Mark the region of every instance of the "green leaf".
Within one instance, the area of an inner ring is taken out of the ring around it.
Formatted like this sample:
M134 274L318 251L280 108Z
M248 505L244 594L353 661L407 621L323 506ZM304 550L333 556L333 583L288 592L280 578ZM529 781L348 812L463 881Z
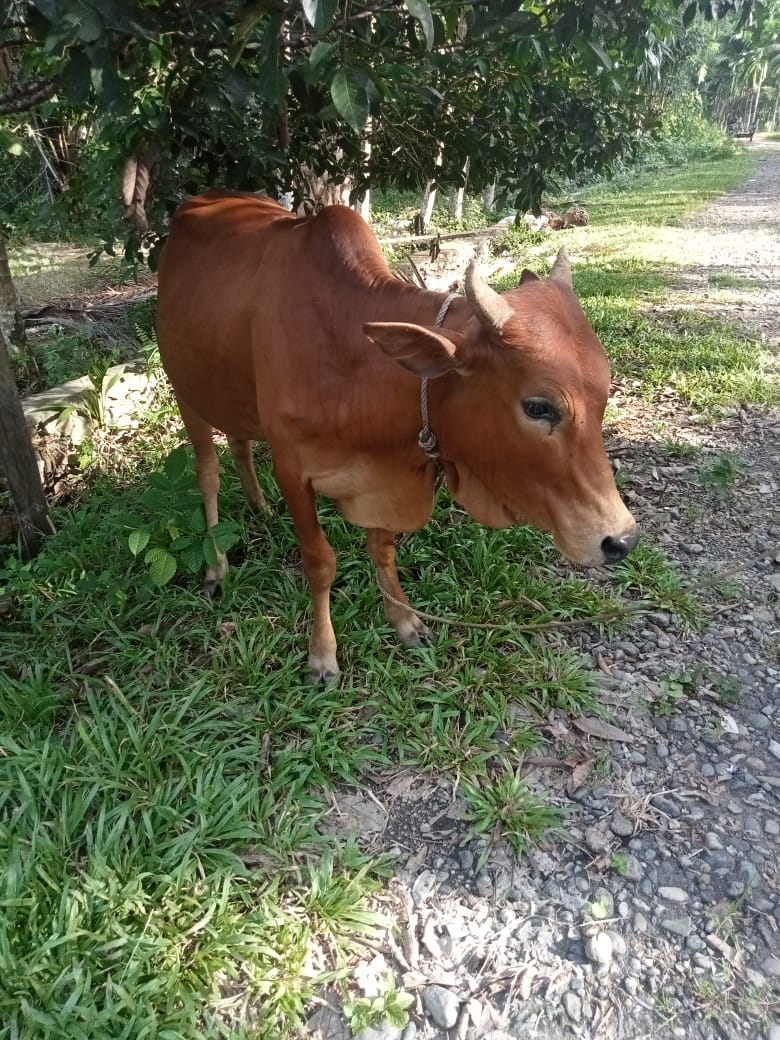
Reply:
M203 556L207 563L211 567L216 567L218 562L218 553L215 538L209 533L203 540L202 546Z
M4 128L0 128L0 151L5 151L18 157L24 153L24 146L14 133Z
M155 512L159 512L166 509L169 504L169 496L164 493L160 490L155 488L148 488L141 496L142 503L150 510Z
M429 51L433 48L434 40L434 27L432 15L428 3L424 0L406 0L405 5L410 14L419 22L425 37L426 47Z
M204 557L201 545L197 544L191 544L180 551L180 559L186 569L192 573L197 573L203 568Z
M267 103L272 106L280 104L287 92L287 75L280 67L280 36L283 23L282 15L278 13L272 16L265 28L258 51L257 59L259 68L257 83Z
M164 469L165 473L170 480L176 482L182 477L187 469L188 463L188 453L186 445L181 445L172 451L165 460L164 465Z
M315 71L334 54L336 48L335 44L320 41L314 45L310 53L308 63L310 70Z
M91 43L99 39L103 32L103 23L97 11L92 8L84 7L82 10L78 26L78 35L79 39L86 43Z
M189 516L189 525L192 531L201 534L205 532L206 528L206 523L204 510L203 506L198 506L190 511Z
M128 538L128 543L130 550L134 556L138 556L146 547L150 538L150 532L148 528L139 528L131 532Z
M603 46L598 41L591 39L586 39L587 46L588 46L598 58L601 63L606 69L611 70L614 64L611 58Z
M302 0L302 6L305 17L317 32L325 32L330 28L336 11L338 6L338 0Z
M158 471L153 471L148 475L147 480L148 485L153 488L170 493L172 490L172 485L170 480L166 474Z
M167 550L160 548L153 548L146 553L145 560L149 571L149 575L153 583L158 586L166 585L173 577L177 568L177 561Z
M331 83L331 96L337 111L349 124L356 133L361 132L368 118L370 109L367 88L370 78L362 68L351 67L346 69L341 69L336 72Z

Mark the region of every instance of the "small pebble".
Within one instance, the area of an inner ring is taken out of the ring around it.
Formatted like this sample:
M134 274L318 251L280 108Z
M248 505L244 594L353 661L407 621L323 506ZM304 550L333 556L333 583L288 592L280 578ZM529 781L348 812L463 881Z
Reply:
M619 812L615 812L610 822L610 828L614 834L623 837L630 837L634 832L634 825L632 821Z
M662 920L661 925L665 930L684 937L689 935L692 929L692 920L688 915L681 918L671 918Z
M594 963L601 966L605 966L609 964L612 958L613 951L612 942L609 936L606 932L600 932L587 940L585 946L585 953L587 958Z
M460 1003L456 995L449 989L435 984L424 988L422 994L422 998L425 1009L435 1023L443 1029L451 1029L456 1023L459 1015Z
M572 1022L579 1024L582 1019L582 1000L578 994L568 990L563 996L563 1004L565 1012Z
M659 896L667 901L680 903L688 901L688 894L681 888L673 886L661 886L658 891Z

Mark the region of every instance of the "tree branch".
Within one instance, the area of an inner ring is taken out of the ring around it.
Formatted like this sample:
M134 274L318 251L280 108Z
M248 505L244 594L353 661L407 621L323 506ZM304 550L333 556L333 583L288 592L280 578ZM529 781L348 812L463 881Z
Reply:
M24 84L18 84L0 96L0 116L29 111L51 98L57 91L59 84L53 80L40 80Z

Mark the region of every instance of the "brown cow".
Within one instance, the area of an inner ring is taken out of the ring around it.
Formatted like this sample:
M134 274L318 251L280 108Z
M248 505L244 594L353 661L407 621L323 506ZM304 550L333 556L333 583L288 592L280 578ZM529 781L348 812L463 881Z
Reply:
M313 677L325 680L339 672L328 600L337 562L316 517L315 494L333 498L348 521L367 529L367 548L376 566L387 618L406 647L418 644L427 631L399 587L393 535L420 529L431 516L438 473L442 472L452 496L481 524L499 528L527 521L551 532L560 550L577 564L598 565L621 560L637 543L636 524L618 494L603 444L601 426L610 384L610 365L574 294L568 258L562 249L547 281L525 271L518 287L500 295L483 283L472 262L466 274L466 296L451 299L398 280L388 268L374 235L360 217L344 206L327 207L314 217L296 218L269 199L245 193L210 192L179 207L160 262L157 322L160 352L193 446L208 525L217 524L218 464L212 441L212 427L226 433L248 503L259 510L267 508L252 464L251 441L268 441L277 482L292 514L313 599L313 622L308 664ZM438 450L420 447L422 386ZM205 589L213 595L226 574L224 557L206 572Z

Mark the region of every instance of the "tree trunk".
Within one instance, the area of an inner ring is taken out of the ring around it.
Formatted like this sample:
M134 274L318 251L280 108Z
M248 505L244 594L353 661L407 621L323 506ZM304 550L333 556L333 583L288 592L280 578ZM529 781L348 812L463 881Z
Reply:
M0 227L0 330L12 349L21 350L25 347L24 325L19 309L17 293L11 276L5 237Z
M483 195L483 207L486 213L490 213L493 211L495 203L496 181L494 180L493 182L485 187Z
M463 168L463 183L458 187L453 195L450 206L450 213L456 220L461 220L463 215L463 207L465 192L467 186L470 167L470 158L466 158Z
M21 537L26 553L32 556L40 550L44 535L52 533L54 529L50 519L36 459L27 430L25 420L10 361L6 337L0 329L0 470L5 476L11 491L11 496L18 520Z
M371 157L372 147L371 141L372 121L369 117L360 145L361 157L362 155L361 164L368 171ZM371 223L370 189L366 189L365 194L356 202L354 207L367 223Z
M423 193L419 213L420 226L423 231L428 225L432 217L433 210L435 203L437 190L435 186L435 180L431 179L426 182Z
M418 218L415 222L416 226L416 230L420 233L424 233L428 226L431 220L436 199L437 190L436 185L436 179L432 178L426 182L421 202ZM443 163L443 146L439 145L435 162L437 168L441 167Z
M754 78L751 112L750 120L748 127L752 126L757 123L758 111L761 93L766 73L766 66L762 66Z

